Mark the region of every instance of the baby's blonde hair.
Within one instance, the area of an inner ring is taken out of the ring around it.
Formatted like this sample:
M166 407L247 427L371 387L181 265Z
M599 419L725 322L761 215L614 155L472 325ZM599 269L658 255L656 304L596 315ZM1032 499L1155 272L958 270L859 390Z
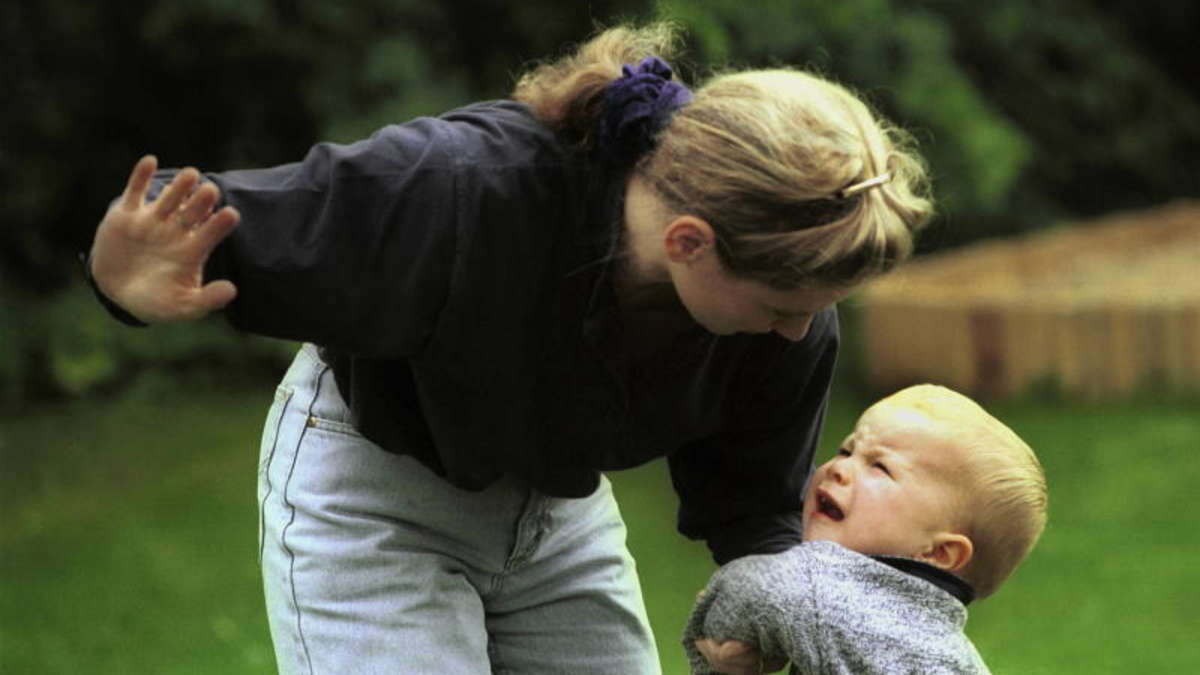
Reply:
M978 598L987 597L996 591L1030 552L1043 532L1047 518L1048 495L1044 472L1033 450L1014 432L969 398L942 386L925 384L906 388L880 402L897 405L918 411L933 421L944 424L962 452L961 476L950 476L961 498L961 526L974 545L974 555L960 575L973 586Z
M802 71L779 69L719 74L695 91L694 99L676 112L658 138L658 145L633 168L662 198L671 214L693 214L713 226L721 261L732 274L785 290L813 285L850 286L890 269L911 255L914 234L929 220L932 210L924 164L910 148L910 137L873 115L866 105L842 86ZM621 66L653 54L670 59L679 43L677 27L659 22L643 28L619 27L604 31L569 56L542 65L522 77L512 95L567 138L585 147L594 142L597 115L601 114L604 88L621 73ZM844 199L834 197L840 189L888 173L891 181Z

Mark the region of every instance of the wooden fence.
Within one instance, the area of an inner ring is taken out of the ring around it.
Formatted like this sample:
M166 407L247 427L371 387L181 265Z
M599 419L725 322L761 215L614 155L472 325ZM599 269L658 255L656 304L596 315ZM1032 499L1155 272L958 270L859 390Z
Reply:
M943 254L920 258L868 286L858 298L864 314L867 372L872 387L883 392L918 381L932 381L983 397L1010 396L1047 381L1069 393L1094 398L1124 395L1148 385L1200 390L1200 202L1187 201L1133 214L1119 214L1088 224L1055 228L1015 239L986 242Z

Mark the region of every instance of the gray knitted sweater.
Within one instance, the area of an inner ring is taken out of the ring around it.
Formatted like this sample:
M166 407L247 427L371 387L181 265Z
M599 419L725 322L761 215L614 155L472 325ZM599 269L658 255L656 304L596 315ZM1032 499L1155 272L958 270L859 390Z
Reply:
M685 631L684 644L694 674L714 673L692 643L698 636L720 640L737 639L757 646L767 658L782 657L791 661L790 674L988 673L988 669L964 633L966 609L961 601L932 583L829 541L807 542L782 553L744 557L728 563L715 574L695 606Z

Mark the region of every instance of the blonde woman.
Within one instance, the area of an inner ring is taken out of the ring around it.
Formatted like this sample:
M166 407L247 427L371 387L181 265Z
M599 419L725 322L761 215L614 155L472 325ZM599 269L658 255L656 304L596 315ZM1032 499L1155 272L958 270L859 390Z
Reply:
M88 266L100 298L118 318L134 325L192 319L220 309L239 330L304 342L277 392L264 429L259 482L262 563L269 619L281 673L656 673L659 667L621 517L603 473L666 456L680 500L679 531L706 540L717 562L786 549L800 541L799 496L810 471L839 340L834 304L862 282L902 262L930 210L920 163L860 101L831 82L790 70L720 74L692 93L675 78L668 63L678 38L670 25L607 29L569 55L534 68L518 82L511 100L485 102L383 129L357 144L318 144L298 163L268 169L204 174L190 168L157 173L154 157L143 157L97 230ZM727 672L761 668L756 652L731 642L710 658Z

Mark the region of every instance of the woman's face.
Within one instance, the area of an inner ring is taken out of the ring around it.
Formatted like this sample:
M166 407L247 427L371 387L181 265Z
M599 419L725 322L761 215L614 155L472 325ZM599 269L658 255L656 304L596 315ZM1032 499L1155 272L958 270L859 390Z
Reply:
M723 335L738 333L763 333L774 332L791 341L801 341L807 333L813 318L817 313L847 296L854 289L834 288L809 288L787 291L773 289L760 282L735 277L726 271L714 249L710 246L704 254L684 265L671 265L670 271L673 284L681 301L695 321L714 334Z

